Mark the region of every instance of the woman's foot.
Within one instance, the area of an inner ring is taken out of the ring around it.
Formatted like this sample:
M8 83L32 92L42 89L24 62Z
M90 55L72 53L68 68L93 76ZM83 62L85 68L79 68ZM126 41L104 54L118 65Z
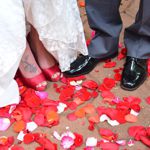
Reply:
M36 62L29 46L27 42L27 44L26 49L21 61L19 68L21 74L23 78L24 83L31 87L35 89L35 90L42 91L46 89L47 83L45 78L43 74L42 73L41 69L39 67Z
M53 57L45 48L42 43L39 39L39 37L37 31L32 27L31 26L31 31L29 35L29 41L31 48L34 53L38 63L47 79L56 82L54 81L58 81L60 79L61 73L57 63L56 64L56 60Z

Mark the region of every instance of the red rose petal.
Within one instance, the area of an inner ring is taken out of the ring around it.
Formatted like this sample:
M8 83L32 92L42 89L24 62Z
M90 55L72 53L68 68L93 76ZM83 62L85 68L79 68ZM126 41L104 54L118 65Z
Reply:
M87 39L86 41L86 45L89 46L91 42L91 39Z
M77 147L81 146L83 143L83 136L77 133L74 133L75 136L74 145Z
M88 129L91 131L93 131L95 128L94 124L95 126L95 123L90 121L89 120L89 124Z
M106 87L110 89L114 87L115 85L116 84L114 79L110 78L104 78L103 84L104 83Z
M122 98L125 99L123 100L130 103L131 105L136 104L140 104L141 103L141 99L137 97L129 96L130 97L126 97Z
M71 86L66 86L60 93L59 99L63 101L64 101L72 99L72 97L74 93L75 87Z
M102 66L105 68L112 68L116 66L116 62L110 61L111 62L107 62Z
M76 102L75 104L74 100L73 102L69 103L68 107L72 110L75 110L77 107L78 106Z
M147 131L147 135L150 136L150 127L149 127L145 130Z
M32 114L32 112L30 108L26 107L22 107L21 109L20 107L21 112L23 116L22 116L24 121L26 122L30 121Z
M92 80L88 80L84 82L83 81L82 86L92 90L94 90L98 88L98 84L94 81Z
M39 125L39 126L44 124L45 120L44 118L45 118L43 114L36 114L34 118L34 122L38 125Z
M83 88L82 89L78 91L74 94L74 98L78 98L82 100L82 101L86 101L90 99L91 98L91 94L88 90L87 92L87 89Z
M24 141L25 144L29 144L32 143L35 139L34 135L31 133L27 133L24 137L23 141Z
M36 139L36 142L42 146L43 147L45 148L43 149L53 150L57 150L57 145L54 143L53 143L48 139L44 137L40 137Z
M98 92L97 91L93 91L91 94L92 97L95 98L98 96Z
M107 86L106 88L104 84L101 84L98 88L99 91L108 91L111 90L107 88Z
M147 132L146 134L146 129L142 126L133 126L129 128L128 131L129 135L133 137L137 140L140 140L141 135L142 136L146 136Z
M150 137L141 136L140 138L143 143L149 147L150 147Z
M24 148L20 146L14 145L15 146L11 147L11 150L24 150Z
M79 6L81 7L85 7L85 2L81 1L80 3L79 1Z
M67 115L67 117L70 121L74 121L78 119L77 118L75 114L73 113L71 113Z
M105 98L111 98L111 99L115 98L115 96L112 92L108 91L103 91L101 94L102 97Z
M127 49L125 48L121 49L121 50L117 58L119 60L124 59L125 58L127 53Z
M121 81L122 75L119 73L115 73L114 78L116 81Z
M45 150L45 148L43 147L38 147L34 150Z
M139 105L138 104L134 104L129 107L134 110L136 112L140 112L140 108L141 109Z
M101 143L100 146L102 150L119 150L119 145L115 143L112 143L109 142L105 143Z
M30 108L39 107L41 103L41 101L39 97L38 97L33 89L27 89L25 93L23 95L23 100L26 102L27 106L32 107Z
M148 97L147 96L146 101L150 106L150 97Z
M110 141L115 140L117 140L117 134L113 133L110 129L100 128L99 132L101 136L105 139Z

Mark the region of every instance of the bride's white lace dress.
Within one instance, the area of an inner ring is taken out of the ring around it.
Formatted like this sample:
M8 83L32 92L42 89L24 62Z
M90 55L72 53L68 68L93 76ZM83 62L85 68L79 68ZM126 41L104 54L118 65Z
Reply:
M76 0L15 0L3 0L0 5L0 67L0 107L11 104L19 102L19 97L17 84L13 79L17 69L20 61L25 49L26 41L26 29L27 31L26 23L29 23L33 25L39 33L40 39L48 51L55 56L59 63L62 71L68 70L71 62L75 60L78 54L78 53L87 54L87 50L83 32L83 29Z

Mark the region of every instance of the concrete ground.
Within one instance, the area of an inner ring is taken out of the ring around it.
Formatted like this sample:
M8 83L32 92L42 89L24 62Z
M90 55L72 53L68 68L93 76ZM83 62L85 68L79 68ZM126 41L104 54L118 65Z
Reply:
M149 96L150 96L150 81L148 78L145 83L138 89L136 91L130 92L122 90L118 84L117 87L113 89L113 93L117 96L121 98L127 96L133 96L140 97L142 100L142 109L138 118L138 121L135 123L125 123L125 124L114 127L112 127L106 123L107 122L97 124L95 130L93 131L89 131L88 128L88 121L87 117L83 118L84 119L79 119L73 122L69 121L66 117L66 115L71 111L67 111L62 114L61 113L60 121L59 125L55 126L51 128L44 128L40 127L35 131L38 132L42 132L47 133L50 139L55 142L59 144L52 136L53 131L55 130L59 132L60 133L64 131L65 131L66 126L70 127L71 131L79 133L83 135L85 140L88 137L92 136L97 138L100 139L100 136L98 130L100 127L104 127L110 129L115 132L119 134L119 139L122 139L129 140L130 138L127 132L128 128L131 126L138 125L149 126L150 124L150 119L149 115L150 111L150 106L145 102L145 98ZM129 26L134 20L136 12L138 8L138 1L140 0L134 0L137 2L131 6L127 6L127 1L123 1L123 4L120 9L122 18L123 18L124 26L125 27ZM113 77L113 70L114 68L110 69L103 68L103 63L100 63L92 72L87 75L87 79L91 79L95 81L100 84L105 77ZM148 150L149 148L144 145L140 142L135 142L135 145L132 147L121 147L121 150ZM85 8L81 8L81 14L86 34L86 38L88 38L91 32L88 26L86 15L84 9ZM53 83L49 83L49 86L47 90L49 93L49 97L52 99L58 99L58 93L57 95L53 88ZM102 99L103 98L99 95L97 98L89 101L86 103L92 103L95 107L99 104ZM38 144L34 143L29 145L25 145L21 144L25 149L26 150L34 150L37 145ZM7 132L3 133L0 133L0 135L12 135L16 136L12 129L10 128ZM115 68L123 67L124 60L122 61L116 61L116 58L113 60L117 62L117 66ZM123 42L123 30L122 33L120 40ZM84 144L82 147L78 148L78 150L82 150L84 146ZM62 150L61 146L57 149ZM94 70L99 70L99 72L98 72Z

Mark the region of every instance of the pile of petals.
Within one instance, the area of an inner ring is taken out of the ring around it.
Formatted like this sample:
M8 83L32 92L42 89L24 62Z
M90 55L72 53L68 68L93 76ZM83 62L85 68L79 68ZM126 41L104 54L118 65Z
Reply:
M24 144L29 144L33 142L35 142L39 144L40 146L34 149L39 150L45 150L43 149L52 150L57 150L57 146L54 142L53 144L49 139L48 140L45 134L37 133L25 133L27 134L23 134L22 139L22 140ZM24 148L20 146L18 145L20 144L15 145L14 142L15 140L13 136L9 137L4 136L0 136L0 150L9 150L7 149L14 150L24 150Z
M26 126L28 122L34 121L38 126L43 126L50 127L54 125L57 125L59 121L58 109L57 107L59 106L59 102L54 101L47 98L47 96L48 96L46 92L37 92L32 89L28 89L23 93L21 95L21 100L20 104L16 106L16 108L11 114L11 119L12 117L15 121L14 125L13 126L15 132L19 132L23 130L26 130ZM35 117L32 117L33 116Z
M94 81L92 80L86 80L77 85L76 84L73 86L69 84L58 87L57 88L60 94L59 98L61 102L65 103L70 109L75 111L67 115L67 118L72 121L76 120L78 118L82 118L86 116L87 113L89 117L89 128L90 130L94 130L94 124L97 123L107 121L110 125L114 126L128 122L132 123L137 121L137 117L139 113L141 108L140 105L141 101L139 98L135 97L124 97L123 100L122 100L114 95L111 91L116 85L116 80L112 78L104 78L103 82L99 85ZM91 104L85 105L85 106L80 108L80 109L75 110L77 107L78 106L84 103L92 98L94 98L98 96L98 89L101 93L101 97L103 98L102 102L110 104L110 105L114 107L104 107L100 106L96 108ZM119 72L123 69L117 69L116 72ZM69 83L72 83L71 79Z
M77 147L80 147L83 143L83 136L77 133L74 133L70 131L63 132L61 135L56 131L54 131L53 135L56 139L60 141L61 145L62 148L68 150L66 149L73 150Z
M119 150L120 146L124 146L129 145L127 146L132 146L134 145L134 141L130 139L129 141L125 140L118 140L118 135L110 130L109 129L101 128L99 129L99 133L102 138L98 143L98 144L96 145L102 149L112 150L112 148L113 146L113 150Z
M54 87L56 92L59 93L59 102L61 102L67 105L67 107L71 109L71 110L75 110L77 107L78 106L84 103L92 98L96 98L98 96L98 92L95 90L98 88L98 84L94 81L92 80L88 80L84 81L82 80L86 78L80 77L76 78L74 80L70 78L67 79L67 82L64 83L67 85L63 85L59 86L55 84Z
M144 144L148 146L149 148L150 146L150 127L137 126L133 126L129 128L128 131L129 135L133 137L135 140L140 141Z
M25 144L28 144L34 141L38 143L44 148L43 145L45 145L44 143L48 143L49 146L51 142L45 137L47 136L40 136L43 135L39 133L37 134L32 134L31 132L35 130L38 126L49 127L56 126L59 122L59 114L66 110L67 106L66 104L59 101L52 100L48 98L48 93L46 92L41 92L33 90L34 89L27 88L23 85L20 79L15 80L18 82L20 93L21 100L19 104L17 105L13 105L2 108L0 108L0 122L1 126L0 127L0 131L6 131L11 125L14 132L18 133L18 135L17 139L20 141L24 141ZM0 144L4 147L8 147L12 146L13 142L12 141L12 136L11 138L7 137L3 138L3 136L0 140ZM51 148L51 150L54 149L54 150L57 148ZM51 144L51 145L55 145L56 144Z
M57 150L57 144L53 143L47 138L45 134L37 133L29 133L25 134L23 138L23 142L26 144L29 144L33 142L36 142L41 146L36 148L38 149L44 149L53 150Z
M84 150L94 150L95 148L99 148L103 150L119 150L121 146L127 146L125 145L132 146L134 145L134 141L130 139L129 141L127 140L120 140L118 139L118 135L111 131L111 130L103 128L100 128L99 131L99 133L102 139L100 140L96 139L98 138L92 137L88 137L86 140L86 144L85 142L86 148L85 146Z
M128 122L135 122L137 121L137 117L139 114L141 108L140 107L141 100L139 98L135 97L124 97L123 100L119 100L121 99L115 97L112 93L108 92L106 93L101 93L104 95L102 95L105 100L105 102L107 102L116 107L111 108L107 108L102 106L97 107L97 111L99 115L100 119L100 123L101 122L107 121L110 125L114 126Z
M106 149L111 150L113 146L113 150L119 150L119 146L122 145L122 146L126 145L126 141L124 140L118 140L118 135L112 132L111 130L103 128L100 128L99 132L102 138L102 139L99 143L99 147L103 149Z
M117 86L117 82L121 80L121 74L122 68L117 68L119 69L114 69L114 73L115 73L113 78L108 77L104 78L100 85L96 82L92 80L86 80L86 76L82 76L73 78L68 78L62 77L61 82L65 84L59 85L55 83L53 86L55 90L59 95L59 100L53 100L48 98L48 92L41 92L25 87L19 78L16 80L19 86L20 94L21 99L20 104L16 105L8 106L0 109L0 131L5 131L12 125L14 132L18 133L17 139L25 144L29 144L35 142L41 146L36 148L36 150L45 150L43 149L57 150L57 145L53 143L47 138L45 134L39 133L32 133L38 126L47 127L51 127L59 124L59 120L60 118L59 114L69 109L74 111L67 115L67 117L71 122L79 118L88 117L89 125L88 130L94 130L96 123L107 121L110 125L114 126L128 122L132 123L137 121L137 117L141 109L140 105L141 101L138 97L125 97L121 99L113 94L111 90ZM100 129L100 134L103 140L99 141L96 138L92 137L87 138L86 142L86 146L85 150L93 150L96 146L106 149L113 147L117 150L120 145L125 145L126 141L124 140L117 140L117 134L113 133L113 132L106 129ZM73 150L77 147L81 146L83 142L83 138L80 134L69 131L65 132L60 135L55 131L53 136L60 141L61 145L64 149L69 149ZM14 137L8 137L2 136L0 139L0 149L3 148L3 150L7 149L11 147L12 150L23 150L23 148L17 145L14 145ZM149 128L144 128L139 129L141 135L137 132L133 134L130 132L128 133L136 139L134 140L141 140L145 144L149 146ZM102 98L102 103L109 104L109 107L99 106L98 107L91 104L85 104L88 101L96 97L100 94ZM111 68L116 66L116 62L109 60L104 63L104 68ZM125 58L126 53L126 49L123 48L120 53L118 57L119 60ZM133 145L133 142L130 140L128 145ZM83 104L85 105L78 109L77 107ZM149 97L146 99L149 104ZM92 35L93 37L95 33L93 31Z
M0 136L0 150L8 150L8 148L12 146L14 142L14 137L10 136L12 137Z

